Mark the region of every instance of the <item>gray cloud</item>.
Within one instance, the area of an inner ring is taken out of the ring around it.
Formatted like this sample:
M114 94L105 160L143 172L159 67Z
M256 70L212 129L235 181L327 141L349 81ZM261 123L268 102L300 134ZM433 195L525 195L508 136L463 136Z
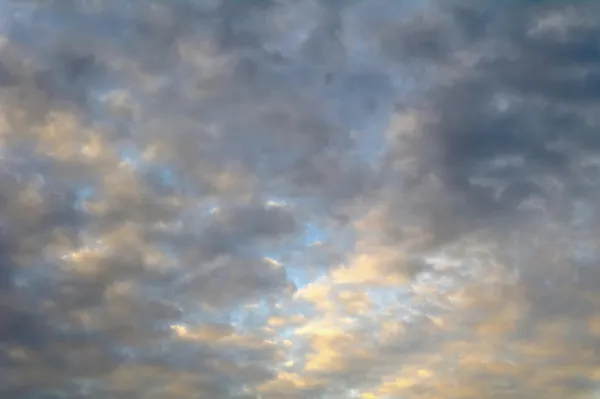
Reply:
M598 157L600 21L595 3L431 1L420 4L387 0L357 2L189 1L5 2L0 7L0 393L17 398L46 397L242 398L437 397L486 398L593 397L597 391L600 320L597 315Z

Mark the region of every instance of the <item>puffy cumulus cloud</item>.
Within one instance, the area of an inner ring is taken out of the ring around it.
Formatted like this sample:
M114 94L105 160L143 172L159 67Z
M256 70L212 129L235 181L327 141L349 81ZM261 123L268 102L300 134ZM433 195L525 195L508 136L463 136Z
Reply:
M14 398L408 398L594 398L600 388L598 256L600 82L600 8L595 2L395 1L174 0L0 1L0 394Z

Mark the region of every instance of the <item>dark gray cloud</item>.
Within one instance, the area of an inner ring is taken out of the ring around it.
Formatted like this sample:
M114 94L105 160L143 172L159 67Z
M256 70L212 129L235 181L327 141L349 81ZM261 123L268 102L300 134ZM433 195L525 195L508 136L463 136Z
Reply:
M0 393L10 397L157 398L373 398L418 397L481 398L594 397L600 377L597 258L600 94L600 9L594 2L390 1L110 1L0 1Z

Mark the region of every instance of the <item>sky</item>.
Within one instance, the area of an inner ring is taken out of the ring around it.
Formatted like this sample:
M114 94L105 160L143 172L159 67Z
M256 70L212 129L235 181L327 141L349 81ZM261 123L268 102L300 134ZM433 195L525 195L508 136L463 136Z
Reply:
M592 399L600 397L600 48L600 2L586 1L410 0L0 0L0 397L20 399L539 399Z

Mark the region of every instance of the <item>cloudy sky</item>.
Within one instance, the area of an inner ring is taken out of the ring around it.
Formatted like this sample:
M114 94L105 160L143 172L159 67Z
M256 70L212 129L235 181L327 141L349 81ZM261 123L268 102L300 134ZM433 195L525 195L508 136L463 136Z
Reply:
M397 0L0 0L0 397L20 399L506 399L591 399L600 397L600 3L591 1Z

